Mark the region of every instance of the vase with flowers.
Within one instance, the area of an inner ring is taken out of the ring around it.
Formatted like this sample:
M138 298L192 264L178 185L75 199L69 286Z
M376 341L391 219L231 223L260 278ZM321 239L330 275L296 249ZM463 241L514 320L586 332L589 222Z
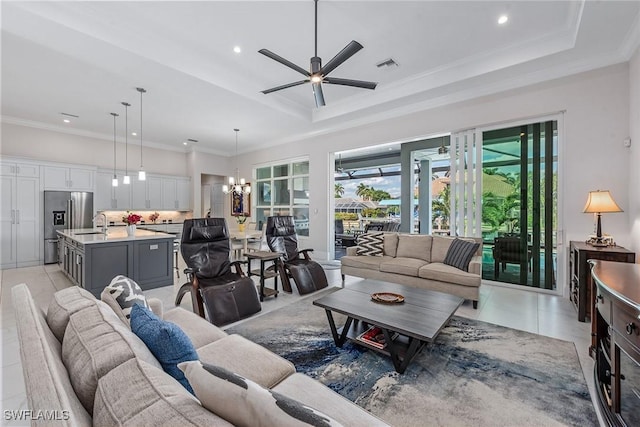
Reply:
M126 225L127 236L135 236L136 225L142 218L140 215L127 211L125 215L122 218L122 220Z
M155 224L159 217L159 213L157 212L155 212L149 216L149 220L153 222Z
M238 229L241 233L245 231L245 224L249 215L249 213L245 212L245 213L238 215L235 217L238 224Z

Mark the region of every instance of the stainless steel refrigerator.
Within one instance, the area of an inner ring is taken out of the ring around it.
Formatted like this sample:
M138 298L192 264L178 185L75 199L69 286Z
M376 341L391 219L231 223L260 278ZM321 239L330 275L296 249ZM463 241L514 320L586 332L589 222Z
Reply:
M93 192L44 191L44 263L47 264L58 262L58 236L55 230L70 229L92 228L93 210Z

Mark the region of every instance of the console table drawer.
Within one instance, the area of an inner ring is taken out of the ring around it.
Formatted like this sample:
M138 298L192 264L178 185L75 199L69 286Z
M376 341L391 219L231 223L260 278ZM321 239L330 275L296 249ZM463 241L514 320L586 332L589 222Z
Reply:
M640 350L640 312L633 310L626 306L618 306L613 313L613 328L619 335L624 337L636 347Z

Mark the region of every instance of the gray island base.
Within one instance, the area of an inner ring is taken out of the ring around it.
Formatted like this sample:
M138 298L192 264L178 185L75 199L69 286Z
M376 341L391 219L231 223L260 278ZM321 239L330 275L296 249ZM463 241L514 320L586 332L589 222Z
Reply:
M136 281L143 290L166 286L173 284L173 243L176 236L166 233L144 230L136 230L135 236L128 236L124 227L114 227L108 229L106 234L94 229L59 230L59 251L58 262L65 273L75 284L84 288L97 297L116 275L124 275Z

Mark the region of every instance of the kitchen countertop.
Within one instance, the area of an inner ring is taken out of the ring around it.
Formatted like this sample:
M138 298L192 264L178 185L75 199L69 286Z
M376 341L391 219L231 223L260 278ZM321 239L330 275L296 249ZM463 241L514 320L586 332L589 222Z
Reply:
M134 236L128 236L125 227L110 227L107 231L107 235L103 234L99 228L75 229L70 229L58 230L57 233L82 244L93 244L122 241L142 240L165 239L175 239L175 235L166 233L141 229L137 228Z

